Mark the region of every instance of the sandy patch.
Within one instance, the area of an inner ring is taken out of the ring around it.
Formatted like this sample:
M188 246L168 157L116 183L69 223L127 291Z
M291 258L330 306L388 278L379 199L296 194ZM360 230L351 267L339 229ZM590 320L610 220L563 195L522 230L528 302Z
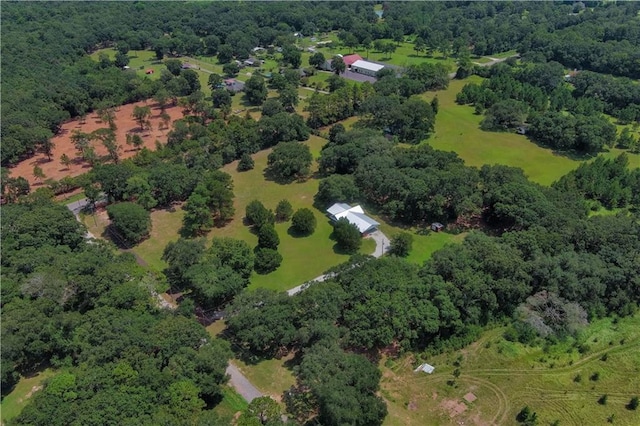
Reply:
M24 397L19 399L18 402L19 403L23 402L25 399L29 399L34 393L43 389L43 385L36 385L31 388L31 389Z
M416 400L411 400L413 401L410 401L407 408L412 411L417 411L418 407Z
M54 147L50 162L45 154L40 153L11 167L11 177L21 176L27 179L32 187L36 189L43 184L37 180L33 174L34 166L38 165L46 176L43 180L52 179L59 180L66 176L76 176L90 171L90 166L82 160L71 139L72 132L76 130L85 133L90 133L101 128L107 128L108 124L101 121L95 112L88 115L83 123L79 118L62 124L60 133L53 138ZM155 150L157 140L162 144L166 143L167 135L171 128L174 121L183 117L182 108L177 106L167 108L166 111L171 118L168 128L164 129L160 115L160 110L153 101L143 101L132 104L128 104L118 107L115 112L116 136L116 140L120 148L120 158L125 159L133 156L137 151L125 143L127 133L135 133L141 136L144 141L144 146L151 150ZM132 116L134 106L150 106L152 110L151 123L152 129L140 133L139 126ZM107 156L107 149L100 143L95 140L92 144L98 157ZM61 163L60 158L64 153L72 160L68 168Z
M467 407L463 402L456 400L451 399L447 400L444 400L438 405L448 413L450 418L456 417L465 411Z

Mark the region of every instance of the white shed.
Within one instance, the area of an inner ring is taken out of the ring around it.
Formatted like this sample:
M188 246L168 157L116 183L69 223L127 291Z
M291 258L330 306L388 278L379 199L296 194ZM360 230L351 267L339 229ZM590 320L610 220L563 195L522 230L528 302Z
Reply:
M375 77L378 71L384 68L384 65L363 60L358 60L353 62L351 66L351 71L365 75Z

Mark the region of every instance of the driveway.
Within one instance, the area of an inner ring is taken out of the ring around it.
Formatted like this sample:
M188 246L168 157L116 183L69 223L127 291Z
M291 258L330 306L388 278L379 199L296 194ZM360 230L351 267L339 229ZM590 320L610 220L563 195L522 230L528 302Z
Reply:
M240 371L234 364L230 363L225 371L230 377L229 383L246 401L250 403L254 399L260 397L264 395L255 387L249 381Z
M376 258L380 258L383 254L387 253L390 248L390 240L379 230L378 230L370 234L369 233L369 237L375 240L376 244L376 249L372 255Z

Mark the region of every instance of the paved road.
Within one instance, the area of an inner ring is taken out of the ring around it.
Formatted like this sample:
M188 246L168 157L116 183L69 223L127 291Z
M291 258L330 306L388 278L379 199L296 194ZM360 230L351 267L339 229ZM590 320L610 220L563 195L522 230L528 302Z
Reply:
M249 381L240 371L234 364L230 363L227 368L226 372L230 377L230 384L246 401L250 403L254 399L264 395L254 386Z

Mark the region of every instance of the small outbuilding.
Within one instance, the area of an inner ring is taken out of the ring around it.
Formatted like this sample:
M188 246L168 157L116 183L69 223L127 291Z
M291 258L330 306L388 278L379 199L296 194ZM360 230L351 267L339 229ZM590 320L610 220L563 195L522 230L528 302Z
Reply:
M431 224L431 230L435 232L439 232L443 230L444 229L444 225L438 222L435 222Z
M145 72L145 74L149 75L154 74L154 70L152 69L147 69Z
M414 372L417 372L422 371L428 374L432 374L435 369L435 367L430 365L426 363L423 363L414 370Z

